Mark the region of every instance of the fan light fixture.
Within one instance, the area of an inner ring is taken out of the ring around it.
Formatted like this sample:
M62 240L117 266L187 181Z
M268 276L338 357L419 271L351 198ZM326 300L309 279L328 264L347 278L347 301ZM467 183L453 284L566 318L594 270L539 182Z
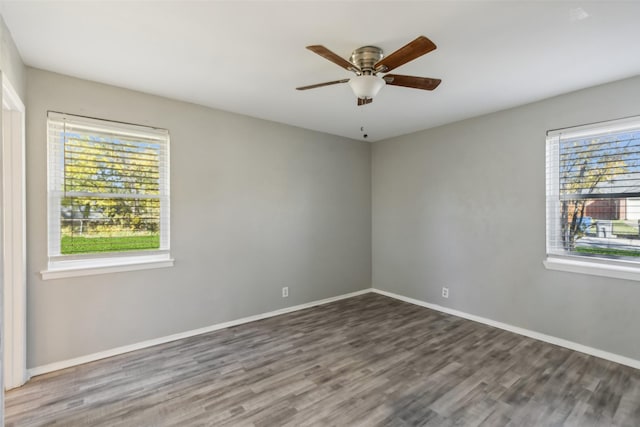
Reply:
M357 98L357 105L362 106L372 103L373 99L385 85L397 86L432 91L441 83L440 79L404 75L386 74L394 69L436 49L436 45L424 35L419 37L389 55L385 56L381 48L374 46L364 46L354 50L349 60L343 58L321 45L315 45L307 46L307 49L319 55L347 71L355 73L355 77L342 79L298 87L297 90L306 90L339 84L348 83ZM384 76L378 76L377 73L384 73Z
M377 95L382 87L386 84L385 80L380 77L372 75L360 75L349 79L349 84L356 97L363 99L371 99Z

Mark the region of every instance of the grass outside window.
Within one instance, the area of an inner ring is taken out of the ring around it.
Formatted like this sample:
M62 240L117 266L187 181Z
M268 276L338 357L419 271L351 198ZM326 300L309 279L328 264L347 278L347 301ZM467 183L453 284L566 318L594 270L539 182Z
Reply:
M158 249L160 246L160 238L159 234L143 235L113 236L108 235L85 237L76 235L72 236L68 235L63 235L61 241L61 253L66 255L73 254L114 252L148 250Z

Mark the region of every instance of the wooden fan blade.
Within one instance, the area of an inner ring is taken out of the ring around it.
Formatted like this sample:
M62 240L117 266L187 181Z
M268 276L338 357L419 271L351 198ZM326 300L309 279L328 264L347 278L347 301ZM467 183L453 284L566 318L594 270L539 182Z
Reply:
M295 88L298 90L305 90L312 89L325 86L337 84L344 83L348 82L351 79L343 79L339 80L327 82L316 84L300 87Z
M349 71L360 71L358 67L352 63L336 54L325 47L321 45L314 45L308 46L306 48L332 62L345 69Z
M424 36L421 36L376 63L374 67L377 72L388 72L414 59L436 49L436 45L430 40Z
M400 75L386 74L383 78L388 85L393 85L406 87L427 90L433 90L441 83L441 79L436 79L421 77Z
M367 98L365 99L361 98L357 98L357 105L360 106L372 103L373 101L373 99L371 98Z

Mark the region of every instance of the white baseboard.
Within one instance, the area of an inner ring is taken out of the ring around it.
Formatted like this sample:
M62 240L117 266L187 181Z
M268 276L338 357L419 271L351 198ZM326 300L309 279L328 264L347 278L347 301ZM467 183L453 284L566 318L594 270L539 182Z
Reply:
M218 324L115 348L79 357L32 368L28 370L29 377L40 375L50 372L71 367L90 362L169 342L251 322L292 312L372 292L406 302L477 322L539 340L634 368L640 369L640 361L630 358L549 335L529 330L490 319L393 293L373 288L363 290L298 305Z
M545 342L563 347L593 356L638 369L640 369L640 360L635 359L594 348L560 338L526 329L475 315L412 298L407 297L378 289L372 288L371 291L385 296L452 315L477 322L539 340Z
M129 345L119 347L75 358L52 363L32 368L28 370L29 377L40 375L54 371L71 367L98 360L157 345L214 331L272 317L348 298L371 292L371 288L337 296L302 304L273 311L213 325L153 339Z

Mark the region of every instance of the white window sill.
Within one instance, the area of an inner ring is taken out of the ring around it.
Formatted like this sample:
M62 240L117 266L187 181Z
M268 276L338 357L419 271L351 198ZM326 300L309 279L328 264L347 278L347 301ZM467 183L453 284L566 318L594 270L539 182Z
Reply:
M168 255L161 255L139 256L125 257L61 261L50 262L47 270L41 271L42 279L47 280L72 277L104 274L129 271L171 267L174 265L174 260Z
M554 270L614 278L640 281L640 264L618 262L614 261L610 263L600 260L595 261L571 259L549 256L543 262L545 267L550 270Z

